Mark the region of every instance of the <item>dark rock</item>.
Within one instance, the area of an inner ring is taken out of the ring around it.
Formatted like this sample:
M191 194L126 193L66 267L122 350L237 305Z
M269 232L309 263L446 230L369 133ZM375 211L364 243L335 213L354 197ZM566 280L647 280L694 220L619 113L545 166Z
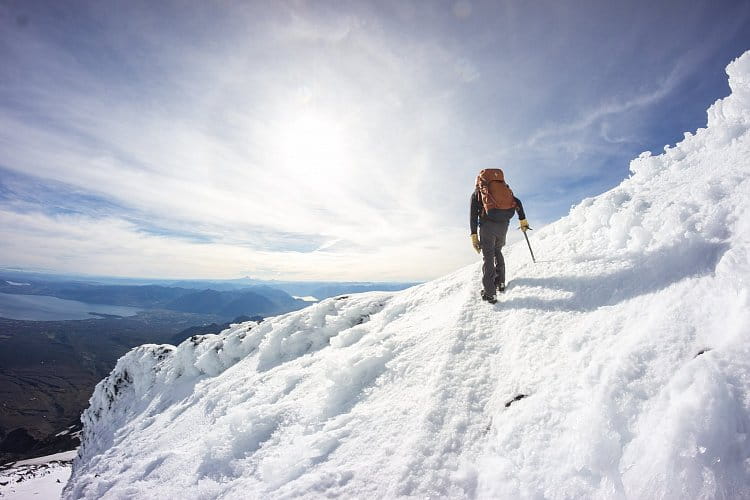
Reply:
M506 402L505 406L506 408L510 407L513 403L529 396L525 395L526 394L518 394L511 400L507 402Z

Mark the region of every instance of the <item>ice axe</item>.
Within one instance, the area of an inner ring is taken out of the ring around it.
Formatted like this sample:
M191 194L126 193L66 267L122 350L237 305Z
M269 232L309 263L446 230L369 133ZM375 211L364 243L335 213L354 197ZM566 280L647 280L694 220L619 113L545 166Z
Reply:
M526 233L528 232L524 231L523 230L524 237L528 246L529 250L531 254L532 260L535 264L536 261L535 260L534 254L529 241L528 237ZM528 228L528 230L531 230L531 228Z

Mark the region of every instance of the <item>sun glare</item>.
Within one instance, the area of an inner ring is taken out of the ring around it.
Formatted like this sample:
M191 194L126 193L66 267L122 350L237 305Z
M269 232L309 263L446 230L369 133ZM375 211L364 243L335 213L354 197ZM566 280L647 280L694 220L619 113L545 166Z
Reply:
M281 167L287 174L313 182L331 182L345 167L349 156L348 147L343 127L332 118L319 113L305 111L284 121L279 124L277 149Z

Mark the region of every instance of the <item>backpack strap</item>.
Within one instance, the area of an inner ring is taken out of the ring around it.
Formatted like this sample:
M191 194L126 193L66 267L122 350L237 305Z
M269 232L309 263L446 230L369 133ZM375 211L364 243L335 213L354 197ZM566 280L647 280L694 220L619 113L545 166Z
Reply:
M493 205L497 206L498 204L497 200L493 197L490 188L490 184L493 182L502 182L504 181L496 180L490 180L488 181L482 180L483 186L485 187L487 196L490 201L491 201Z

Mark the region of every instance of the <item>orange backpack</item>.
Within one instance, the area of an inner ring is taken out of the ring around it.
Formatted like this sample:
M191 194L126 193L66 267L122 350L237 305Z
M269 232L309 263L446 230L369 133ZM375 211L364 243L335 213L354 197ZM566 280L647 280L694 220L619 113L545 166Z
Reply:
M478 192L484 209L484 214L488 213L492 209L515 209L516 205L513 193L504 180L504 175L502 169L483 169L479 174L476 181L476 188Z

